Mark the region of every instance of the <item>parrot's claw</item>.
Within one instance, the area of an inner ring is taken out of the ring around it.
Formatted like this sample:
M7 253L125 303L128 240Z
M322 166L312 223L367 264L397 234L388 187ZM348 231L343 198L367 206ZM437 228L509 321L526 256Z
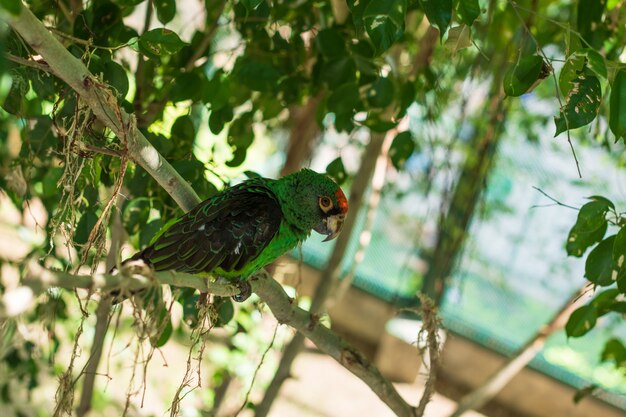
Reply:
M248 299L250 296L252 292L251 286L249 282L245 281L241 281L237 283L237 285L240 291L240 294L232 296L232 299L237 302L242 302Z

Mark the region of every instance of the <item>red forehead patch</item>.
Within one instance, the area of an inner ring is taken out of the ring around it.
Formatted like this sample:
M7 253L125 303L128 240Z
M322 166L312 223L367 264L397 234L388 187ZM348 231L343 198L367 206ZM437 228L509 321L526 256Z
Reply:
M340 209L343 214L347 213L348 209L348 202L345 195L340 187L335 193L335 196L337 200Z

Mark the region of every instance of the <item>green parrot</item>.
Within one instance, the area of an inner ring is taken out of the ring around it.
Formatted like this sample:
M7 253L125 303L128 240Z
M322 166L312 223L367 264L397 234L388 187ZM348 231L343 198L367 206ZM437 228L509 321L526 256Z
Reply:
M157 271L172 270L194 274L205 273L240 283L241 295L233 297L236 301L244 301L250 294L250 287L245 280L252 274L307 239L312 230L328 236L324 241L332 240L339 234L348 211L348 202L341 188L327 176L308 169L304 169L276 180L265 178L253 178L226 189L204 201L174 222L157 237L152 244L128 260L142 260Z

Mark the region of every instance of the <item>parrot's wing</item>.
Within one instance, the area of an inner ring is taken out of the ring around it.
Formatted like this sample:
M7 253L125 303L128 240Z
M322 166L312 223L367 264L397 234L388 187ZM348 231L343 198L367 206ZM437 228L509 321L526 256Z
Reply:
M218 267L226 271L239 271L249 262L257 258L279 230L282 217L282 212L279 203L271 191L263 187L242 187L236 186L211 199L207 200L182 217L166 231L149 247L142 251L139 257L149 262L157 270L174 270L193 273L210 272Z

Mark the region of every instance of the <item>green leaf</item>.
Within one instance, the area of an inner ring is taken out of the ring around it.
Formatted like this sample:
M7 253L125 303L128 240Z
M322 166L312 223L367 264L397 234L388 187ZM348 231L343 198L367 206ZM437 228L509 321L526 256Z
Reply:
M471 26L481 13L481 10L479 5L478 0L457 0L455 8L456 13L461 22L465 23L466 25Z
M366 7L363 13L363 20L365 28L378 54L380 54L388 49L395 42L400 39L404 32L406 9L406 0L388 0L384 1L371 1ZM445 3L452 0L444 0Z
M617 139L622 138L626 139L626 69L621 69L616 74L613 81L611 90L610 101L609 127Z
M603 196L599 195L594 195L587 198L590 200L595 201L596 201L605 205L608 209L608 210L615 211L615 206L613 202L607 198Z
M233 117L233 109L229 106L225 106L225 107L212 111L209 117L209 127L212 133L218 135L223 129L225 124L231 121Z
M328 110L337 114L352 114L356 109L361 107L361 103L358 86L354 83L346 83L337 88L329 97L328 102Z
M616 302L616 298L619 294L619 290L612 288L600 293L592 300L590 304L594 306L598 312L598 316L604 315L610 311Z
M587 67L597 75L606 79L608 74L605 61L603 56L593 49L586 48L575 53L582 55L586 58L586 62Z
M185 44L175 32L165 28L159 28L148 31L139 37L137 43L139 51L150 58L157 58L166 55L170 55L178 52Z
M198 324L197 307L197 303L199 299L199 295L195 291L194 289L184 288L178 298L178 300L181 304L183 308L183 318L184 322L188 324L191 328L195 328Z
M155 0L153 3L156 10L158 20L163 24L167 24L175 17L176 13L176 0Z
M380 77L373 83L371 87L367 92L366 98L370 106L378 108L384 108L388 106L392 103L394 96L394 86L392 81L388 78L384 77Z
M559 74L559 88L563 95L567 96L569 93L573 85L573 82L579 75L583 71L585 60L584 56L579 54L573 53L568 57Z
M196 159L189 159L185 160L180 160L172 161L172 165L179 174L184 178L189 181L198 178L204 178L205 167L203 162Z
M254 132L252 128L253 120L253 112L246 112L241 115L234 121L232 123L229 128L227 140L228 144L235 150L245 150L251 145L254 139Z
M626 367L626 348L622 342L618 338L614 338L607 341L603 350L601 357L602 361L613 361L617 367L623 368Z
M561 109L560 115L555 118L556 131L555 136L565 131L581 127L586 125L593 121L597 115L601 104L601 87L598 78L592 75L586 74L580 74L572 83L572 87L566 97L564 106Z
M332 178L333 178L338 185L342 185L346 180L347 176L343 162L341 158L342 157L338 157L329 164L326 169L326 173Z
M618 273L617 280L616 280L618 291L619 289L620 293L626 295L626 269L622 268Z
M565 327L566 333L568 337L578 337L582 336L592 329L595 325L597 320L597 312L594 306L590 305L586 305L577 309L571 314Z
M366 8L372 1L370 0L347 0L346 2L351 13L356 32L360 34L365 30L365 25L363 19L363 15Z
M599 53L591 49L581 49L571 54L567 59L559 75L559 87L562 93L566 96L568 95L577 77L587 69L599 76L606 78L607 76L607 71L604 59Z
M602 23L602 17L606 7L606 0L586 0L578 2L577 15L577 27L580 34L584 39L588 43L594 47L598 46L602 39L602 36L596 36L603 26Z
M150 340L153 347L161 347L167 343L173 332L173 328L170 315L167 309L164 307L159 310L159 317L157 321L157 330L158 332L150 337Z
M90 234L92 230L96 224L98 217L93 211L85 211L81 217L76 227L74 238L74 242L79 245L87 243Z
M164 224L161 219L155 219L145 224L139 231L139 246L143 248L148 246L154 242L159 232L163 228Z
M587 258L585 265L585 277L596 285L605 286L612 285L617 277L617 273L613 267L613 247L615 239L615 235L613 235L608 237L598 244L590 253Z
M170 338L173 332L173 326L171 321L172 320L168 318L168 319L163 330L160 334L155 344L154 343L154 347L161 347L167 343L167 342Z
M580 257L589 247L602 240L609 224L606 219L606 215L610 209L614 208L612 203L602 197L594 196L591 202L587 203L580 209L576 222L570 231L567 240L566 249L569 256L573 256Z
M319 32L316 38L316 42L319 50L323 57L330 60L340 58L345 56L346 52L345 42L343 37L339 31L331 28L332 29L324 29Z
M253 91L274 91L282 74L269 62L258 60L245 56L238 59L233 70L233 72L237 78L246 86Z
M415 100L416 95L415 84L410 80L408 80L399 87L400 92L398 100L397 98L399 111L396 117L397 119L401 119L405 115L408 108Z
M431 25L439 29L440 39L442 39L452 19L452 0L418 0L423 9Z
M626 314L626 301L615 301L615 302L608 306L608 310L614 312L616 312L623 315Z
M544 69L545 64L543 58L537 55L531 55L520 58L516 64L506 72L503 82L504 93L509 96L516 97L520 96L530 91L537 81L544 79L547 75Z
M122 222L127 232L131 235L137 234L147 222L150 215L151 203L149 199L145 197L139 197L128 202L123 209L122 218Z
M175 146L180 147L191 150L194 140L196 136L196 130L191 116L187 115L182 116L178 117L172 126L171 131L171 141L174 142Z
M265 121L273 119L277 117L285 108L284 104L278 97L271 94L267 94L260 96L258 100L255 100L255 107L262 112L263 120Z
M617 288L622 294L626 294L626 263L625 265L626 257L626 226L622 226L616 235L613 247L613 259L614 267L617 271L617 275L615 279L616 280Z
M333 89L348 82L356 80L356 67L355 60L349 56L345 56L345 57L323 63L320 68L320 79L328 83L329 87Z
M125 69L119 64L114 61L108 60L104 62L103 69L103 77L105 82L114 87L117 92L119 97L123 99L128 92L129 88L129 82L127 74Z
M606 216L608 212L614 208L613 203L601 197L590 197L591 201L583 205L580 210L578 215L576 224L581 231L588 232L598 229L601 226L606 222Z
M383 119L380 114L370 114L367 119L363 123L363 125L369 128L372 132L384 133L393 128L397 126L398 123L393 121Z
M218 297L214 303L214 307L216 308L218 318L217 318L215 326L221 327L229 323L233 319L234 315L234 305L230 297Z
M176 77L170 93L169 99L174 103L187 100L190 100L194 102L199 101L202 97L205 88L206 78L204 75L194 71L194 72L185 73Z
M626 258L626 226L623 226L616 235L613 248L612 256L616 267L620 268L626 268L625 260Z
M392 143L389 150L389 156L394 167L398 170L402 169L408 158L412 155L416 148L414 140L410 131L405 131L397 134Z
M221 108L228 104L231 97L231 82L229 77L225 76L222 70L218 70L208 82L204 86L203 96L202 99L204 103L209 103L212 110L216 110Z
M236 148L234 152L233 151L233 156L231 160L227 161L225 164L229 167L237 167L243 164L245 161L247 154L247 148Z
M595 230L590 232L584 232L580 231L575 227L572 228L569 234L566 246L566 250L569 256L581 257L589 247L602 240L608 227L608 223L606 221L602 226Z
M43 196L46 197L57 196L59 191L59 185L58 183L61 178L63 174L64 169L59 167L55 167L48 170L43 178L42 185L43 192Z
M12 15L17 15L20 13L22 5L22 1L20 0L0 0L0 8L5 10L7 11Z

